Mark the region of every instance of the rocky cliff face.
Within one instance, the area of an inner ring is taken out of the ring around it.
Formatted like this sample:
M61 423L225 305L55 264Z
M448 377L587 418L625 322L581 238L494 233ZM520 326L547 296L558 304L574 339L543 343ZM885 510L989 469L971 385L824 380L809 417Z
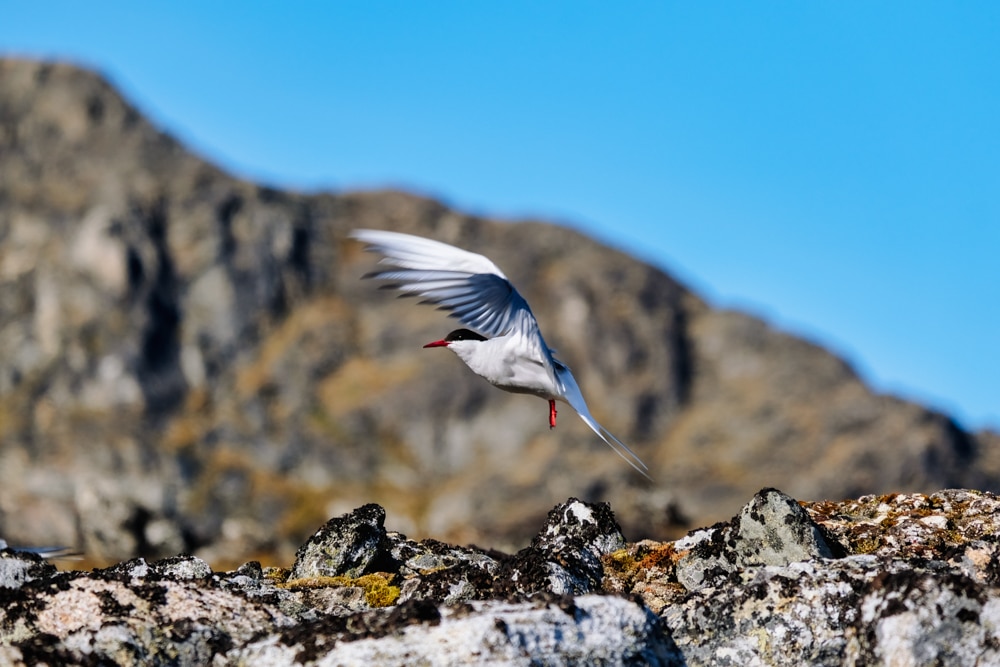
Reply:
M364 502L379 502L411 534L513 549L529 539L545 508L568 496L613 502L626 533L634 538L671 536L687 521L709 523L730 514L756 488L778 485L799 498L839 498L868 492L927 491L949 486L1000 488L999 437L965 432L946 416L869 390L842 359L745 314L713 309L670 276L564 228L536 222L505 223L465 215L434 201L396 192L306 194L280 191L230 177L154 128L101 77L65 64L4 60L0 67L0 534L11 542L74 544L96 560L194 552L216 564L235 563L251 556L284 560L316 523ZM543 401L498 391L477 379L448 354L419 347L454 328L442 314L392 297L359 280L373 262L346 234L356 227L391 229L428 236L490 255L532 303L548 339L573 369L596 417L651 464L653 484L640 479L568 413L550 433Z

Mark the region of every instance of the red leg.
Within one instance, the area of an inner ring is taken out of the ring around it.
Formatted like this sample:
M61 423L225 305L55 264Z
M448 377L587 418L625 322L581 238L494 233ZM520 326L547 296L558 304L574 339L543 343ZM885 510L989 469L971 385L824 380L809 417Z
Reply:
M555 405L555 400L549 399L550 412L549 419L550 425L550 429L555 428L556 424L556 419L557 413Z

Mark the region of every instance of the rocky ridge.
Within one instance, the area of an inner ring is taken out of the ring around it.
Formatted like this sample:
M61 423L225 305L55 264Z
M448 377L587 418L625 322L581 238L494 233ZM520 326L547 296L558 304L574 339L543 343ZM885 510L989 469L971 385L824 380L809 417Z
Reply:
M385 528L385 510L372 504L331 520L302 545L291 569L265 568L251 561L229 572L215 572L199 558L182 556L151 562L138 558L92 572L60 571L34 554L0 550L0 660L6 664L335 665L578 664L715 665L982 665L1000 662L1000 499L991 494L965 490L863 497L843 502L800 503L772 488L758 493L732 520L695 531L676 541L627 543L608 505L571 499L555 507L530 545L513 555L427 540L415 541Z
M432 200L398 192L308 194L282 191L231 177L153 126L102 77L68 64L0 59L0 499L0 536L11 542L72 545L97 563L190 552L221 568L255 556L269 563L288 562L312 526L365 502L379 502L408 534L512 549L530 539L544 509L569 496L614 503L619 521L632 536L664 539L730 515L757 488L777 485L797 497L855 497L863 493L965 487L1000 491L1000 436L965 431L947 416L892 397L874 394L843 359L745 314L714 309L669 275L564 228L528 221L510 224L467 215ZM452 327L442 314L394 299L359 280L373 262L346 234L359 226L413 232L486 253L510 274L532 304L550 341L573 369L596 417L650 463L654 484L639 479L570 415L550 433L543 402L494 390L453 360L419 349Z

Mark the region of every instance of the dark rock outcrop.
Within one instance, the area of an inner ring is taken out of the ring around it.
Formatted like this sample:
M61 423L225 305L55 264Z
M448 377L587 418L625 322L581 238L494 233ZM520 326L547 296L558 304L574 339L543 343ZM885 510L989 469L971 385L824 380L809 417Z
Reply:
M334 558L340 565L303 579L252 561L230 572L213 572L204 561L185 555L151 563L138 558L95 572L58 572L35 554L0 550L0 661L4 664L100 664L409 665L488 664L799 665L996 664L1000 642L1000 500L992 494L957 489L924 495L867 496L844 502L798 503L776 490L764 489L728 523L698 530L675 542L626 543L608 506L571 499L553 509L530 547L514 555L411 539L383 528L384 511L370 504L327 523L300 552L300 557L318 550L328 554L358 553L357 544L371 545L364 560ZM715 570L711 581L682 574Z
M356 577L368 570L384 548L387 538L384 526L385 510L377 505L369 504L346 516L333 518L299 549L290 575L294 578L333 576Z
M869 390L844 360L742 313L714 310L667 274L565 229L533 222L506 224L456 212L435 201L396 192L302 194L285 192L230 177L152 126L101 77L71 65L0 59L0 535L15 543L72 545L97 564L138 556L158 558L187 550L222 568L253 554L269 562L288 562L306 535L329 516L366 502L378 502L411 534L514 550L528 541L545 508L569 496L613 502L627 535L662 539L726 517L759 487L778 486L796 497L849 497L871 492L926 491L953 485L1000 490L1000 437L966 432L946 416ZM488 254L512 277L534 307L549 340L572 367L596 417L651 464L653 485L638 478L570 415L550 433L544 402L496 391L454 361L418 349L451 327L440 313L389 298L358 279L373 265L346 233L357 227L394 229L428 236Z

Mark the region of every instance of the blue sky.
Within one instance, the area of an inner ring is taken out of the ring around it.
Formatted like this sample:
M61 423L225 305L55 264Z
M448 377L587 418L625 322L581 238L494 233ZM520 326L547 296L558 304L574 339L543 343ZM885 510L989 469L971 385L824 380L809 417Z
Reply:
M436 197L469 212L505 217L537 217L570 225L673 272L716 305L753 311L782 328L820 342L847 358L873 386L951 412L966 428L1000 427L1000 41L1000 3L880 2L520 2L466 2L363 2L239 3L5 2L0 23L0 53L69 59L101 70L156 123L208 158L240 176L302 190L398 187Z

